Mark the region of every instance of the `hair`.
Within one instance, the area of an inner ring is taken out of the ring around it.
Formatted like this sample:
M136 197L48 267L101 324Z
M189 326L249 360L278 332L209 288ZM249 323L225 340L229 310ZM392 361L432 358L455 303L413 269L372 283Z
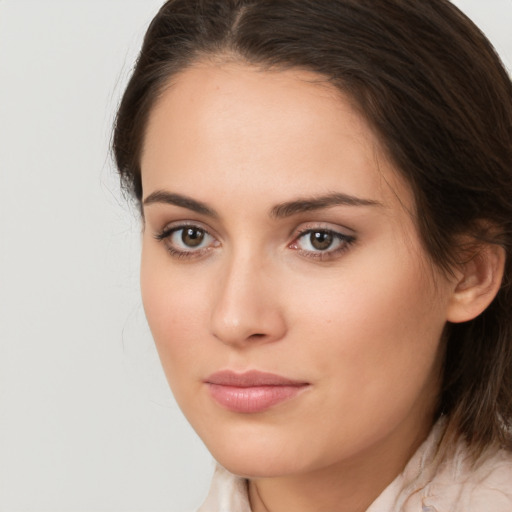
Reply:
M325 3L314 0L170 0L164 4L148 28L139 57L119 107L113 137L113 152L122 182L140 204L142 196L140 160L150 111L175 75L201 60L218 62L234 60L267 69L299 68L320 74L352 100L378 136L396 169L406 180L414 193L416 223L426 251L435 265L449 272L460 258L460 236L469 234L480 243L500 244L506 251L505 276L500 290L491 305L473 321L446 326L446 351L437 413L448 416L448 427L458 437L464 437L476 453L495 443L512 450L512 82L491 44L472 22L447 0L331 0Z

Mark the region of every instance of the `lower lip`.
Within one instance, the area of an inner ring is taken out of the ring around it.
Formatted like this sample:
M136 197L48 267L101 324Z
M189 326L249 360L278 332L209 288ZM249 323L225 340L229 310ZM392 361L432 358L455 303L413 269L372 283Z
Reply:
M209 392L216 402L228 410L239 413L255 413L262 412L276 405L293 398L303 391L308 385L291 386L283 385L268 385L249 387L242 387L230 386L208 383Z

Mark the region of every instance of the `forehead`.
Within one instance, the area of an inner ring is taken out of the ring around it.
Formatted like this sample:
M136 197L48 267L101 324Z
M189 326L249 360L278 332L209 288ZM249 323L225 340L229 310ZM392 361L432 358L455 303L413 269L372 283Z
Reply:
M389 202L397 199L407 206L412 200L409 189L394 170L373 131L348 98L321 76L311 72L297 69L270 71L236 63L216 64L199 63L174 77L155 105L149 118L141 164L144 196L157 189L179 187L181 192L206 200L216 191L216 184L222 184L222 196L239 197L246 189L276 202L287 200L289 195L320 194L340 191L347 194L369 196L376 200Z

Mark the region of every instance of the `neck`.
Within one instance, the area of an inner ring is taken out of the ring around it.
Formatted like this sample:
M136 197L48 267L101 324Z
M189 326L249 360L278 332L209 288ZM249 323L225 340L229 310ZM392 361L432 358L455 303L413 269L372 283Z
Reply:
M365 453L361 453L351 459L329 467L303 474L271 478L252 479L249 483L249 495L251 506L253 512L319 512L365 512L386 487L401 473L408 461L427 436L432 422L428 422L425 427L416 430L415 435L404 438L404 428L403 424L383 440L371 446Z

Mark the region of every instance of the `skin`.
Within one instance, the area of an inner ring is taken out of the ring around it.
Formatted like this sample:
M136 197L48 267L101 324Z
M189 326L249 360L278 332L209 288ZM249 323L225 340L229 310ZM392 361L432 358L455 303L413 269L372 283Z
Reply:
M141 282L145 310L168 381L183 412L214 456L226 469L250 479L249 492L253 511L364 511L398 474L431 429L443 354L442 333L450 314L455 283L429 263L413 220L414 202L410 188L399 177L369 126L346 98L315 75L301 70L263 71L238 63L199 63L177 75L153 109L148 124L141 164L145 205ZM296 397L257 414L229 412L212 399L204 380L213 372L228 369L240 372L255 369L309 383ZM358 198L360 204L339 204L284 212L282 204L336 193ZM341 233L326 251L312 246L309 231ZM186 246L181 237L183 224L203 230L204 238L199 246ZM207 207L202 209L157 191L189 198Z

